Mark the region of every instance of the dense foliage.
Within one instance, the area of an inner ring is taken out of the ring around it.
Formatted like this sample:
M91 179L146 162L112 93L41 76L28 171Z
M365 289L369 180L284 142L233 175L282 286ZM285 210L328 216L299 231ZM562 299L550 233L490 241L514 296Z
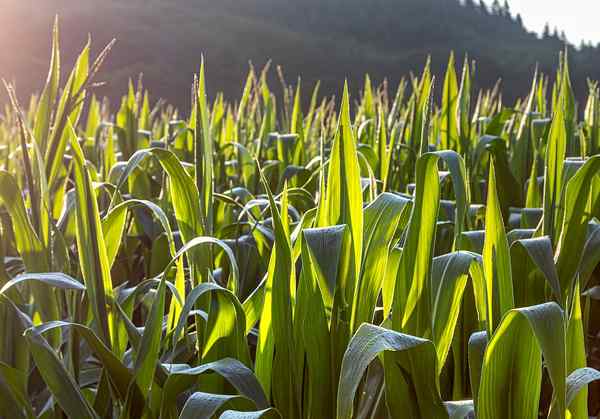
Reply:
M212 98L219 90L232 102L236 100L250 61L260 68L270 59L284 68L290 82L300 77L309 87L320 79L322 94L340 96L347 77L352 96L358 96L364 74L368 73L377 85L385 78L395 87L403 75L420 73L428 55L432 57L431 70L441 81L450 51L461 57L467 55L478 62L476 70L472 75L473 86L491 88L500 77L503 82L502 95L512 103L527 90L536 65L548 75L554 71L557 52L565 47L564 36L552 26L544 36L527 31L531 22L522 20L501 0L494 6L492 0L217 0L2 0L0 51L27 51L26 54L0 54L0 76L17 82L19 96L24 102L28 95L41 89L49 50L47 35L55 13L61 14L62 50L64 62L70 67L90 31L99 45L117 37L117 46L105 64L100 80L110 82L98 92L116 103L127 87L128 78L143 72L145 86L157 97L161 97L181 109L189 110L188 84L197 69L199 56L202 52L211 65L207 67L208 91ZM573 87L579 98L587 93L586 77L600 79L600 48L590 45L569 45ZM276 72L272 71L268 77L272 92L282 94Z
M132 83L117 110L93 96L96 76L112 43L93 60L86 44L67 80L61 80L58 32L55 28L50 68L44 90L21 107L12 85L4 83L11 101L0 116L0 408L2 417L19 418L388 418L464 418L533 419L538 417L586 419L599 411L599 325L598 320L600 239L600 90L590 82L588 99L578 107L571 84L567 57L563 55L555 78L535 73L528 93L507 108L498 89L476 92L471 80L472 64L466 60L460 73L452 55L444 79L435 81L428 63L420 76L407 78L396 86L374 86L367 76L360 95L352 100L346 87L338 100L321 96L318 86L286 85L282 95L274 95L264 71L251 70L236 102L206 98L204 63L193 81L190 115L185 115L160 101L153 107L148 92ZM442 101L433 100L436 87Z

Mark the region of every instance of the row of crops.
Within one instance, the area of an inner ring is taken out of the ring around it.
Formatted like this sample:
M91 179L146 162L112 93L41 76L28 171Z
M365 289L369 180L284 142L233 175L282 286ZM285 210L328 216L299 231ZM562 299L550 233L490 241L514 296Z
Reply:
M2 418L275 418L292 419L461 418L532 419L540 417L586 419L600 411L600 341L599 337L600 183L600 88L590 81L587 101L575 101L564 55L555 75L533 74L531 88L517 103L504 104L500 88L479 91L473 87L473 65L467 59L461 69L451 56L444 80L433 77L427 64L421 75L408 77L397 86L373 86L367 76L359 97L350 98L347 87L339 98L322 97L317 86L268 85L268 69L250 71L238 101L206 97L203 64L194 80L189 116L160 101L153 105L141 84L132 85L117 109L92 94L111 44L94 59L87 44L66 80L62 80L58 30L55 26L49 74L43 90L27 104L19 103L12 85L4 83L10 101L0 115L0 412Z

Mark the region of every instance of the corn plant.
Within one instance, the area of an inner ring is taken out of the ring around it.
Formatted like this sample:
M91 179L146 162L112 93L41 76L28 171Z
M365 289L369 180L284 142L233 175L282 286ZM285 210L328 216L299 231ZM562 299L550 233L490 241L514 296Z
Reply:
M40 93L23 108L12 85L4 83L9 102L0 115L0 401L3 417L26 418L419 418L588 418L600 411L598 317L600 245L600 123L598 83L589 82L589 98L580 108L572 91L567 56L562 54L555 78L535 72L530 91L510 107L503 102L500 87L475 89L476 64L466 58L459 74L453 54L440 84L427 62L420 76L405 77L394 92L386 83L376 87L368 76L354 101L347 83L339 100L320 96L319 85L288 84L280 68L281 95L268 86L270 68L251 68L238 100L207 96L204 58L193 81L189 115L153 98L140 81L130 84L117 109L94 95L95 78L113 42L92 62L87 42L66 82L61 83L59 31L55 23L48 78Z

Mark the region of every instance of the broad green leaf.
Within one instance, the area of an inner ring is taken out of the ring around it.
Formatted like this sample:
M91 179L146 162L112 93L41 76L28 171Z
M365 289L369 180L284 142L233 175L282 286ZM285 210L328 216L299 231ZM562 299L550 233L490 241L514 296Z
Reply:
M236 390L241 395L254 403L257 408L266 408L268 405L268 401L252 371L242 363L234 359L226 358L221 360L200 365L196 367L191 367L183 365L170 372L164 384L163 398L161 403L163 411L170 406L176 406L179 394L194 387L198 383L198 379L201 375L215 373L221 376L229 382Z
M0 405L4 410L5 414L11 414L18 418L25 417L31 419L36 417L27 394L27 386L28 374L21 370L12 367L4 363L0 362L0 387L5 392L4 397L0 397Z
M229 410L225 411L218 419L263 419L261 418L270 419L281 419L282 417L278 411L272 408L269 408L264 410L252 412L248 412Z
M565 112L567 90L564 86L561 90L559 102L554 110L545 156L544 187L544 211L543 234L551 237L555 242L559 233L556 228L560 226L560 214L559 207L561 203L563 191L562 181L567 147L566 117Z
M592 180L596 177L600 170L600 156L595 156L588 159L582 167L571 177L566 186L564 203L565 202L564 216L562 220L561 234L557 244L555 253L558 276L560 281L563 300L570 298L576 277L576 273L579 269L587 235L588 222L590 218L590 201Z
M488 332L495 330L505 313L514 307L514 301L510 254L508 243L504 227L500 205L496 191L496 180L493 161L490 165L490 172L488 184L488 191L485 222L485 239L483 253L483 261L486 284L486 294L488 301L488 313L486 317L488 322Z
M476 332L471 335L468 342L468 353L469 375L471 389L476 409L481 379L481 375L485 356L488 343L489 343L489 336L487 332L481 331L483 332Z
M117 396L123 401L125 400L129 387L134 378L133 374L105 344L99 338L92 329L80 324L61 321L55 321L42 324L33 330L40 335L44 334L55 329L70 329L77 332L86 342L96 357L102 364L108 373L115 387ZM139 398L135 401L143 405L144 401L139 392Z
M463 400L461 401L452 401L444 403L449 415L449 419L465 419L471 417L472 414L474 414L474 405L472 400Z
M165 213L159 206L152 202L147 200L131 199L122 202L111 208L111 209L102 220L102 226L105 242L107 245L107 255L109 259L109 265L113 265L122 241L126 218L128 210L137 207L143 207L151 211L160 224L167 236L171 258L175 253L175 243L169 221Z
M166 286L164 276L161 281L153 301L152 306L145 325L139 349L136 355L134 366L135 379L138 386L146 398L153 387L153 379L161 345L163 316L165 305L165 293Z
M470 194L468 184L468 180L464 160L457 152L447 150L432 152L441 158L447 165L452 181L454 196L456 204L454 222L454 247L458 247L458 241L465 227L466 218L470 203Z
M475 297L475 309L481 326L485 325L485 317L487 313L487 304L485 296L485 288L481 256L470 252L461 251L440 256L433 259L431 279L431 302L432 312L431 316L432 322L431 330L432 340L435 346L437 355L438 376L445 363L453 338L456 326L461 309L463 296L468 279L470 276Z
M454 149L458 144L458 82L455 67L454 53L451 53L448 64L443 86L441 130L440 131L441 136L440 140L442 149Z
M25 336L29 343L31 354L41 376L59 405L66 414L71 417L96 419L98 417L84 397L77 384L61 362L56 353L50 346L46 340L34 329L27 329Z
M552 245L551 241L549 237L535 237L537 238L515 240L511 245L511 264L513 272L512 277L520 279L514 283L515 304L518 306L525 306L534 304L538 304L546 300L545 295L545 287L549 287L556 302L562 303L560 283L554 261ZM545 281L530 281L528 274L535 269L542 273ZM534 269L529 269L528 264L528 260L534 264Z
M335 243L331 243L330 249L322 247L312 247L311 244L333 238L331 229L304 229L302 240L302 270L300 276L294 318L295 344L295 350L299 372L303 372L305 378L302 384L304 396L302 401L305 410L304 417L332 417L334 405L330 402L333 398L332 370L331 363L331 346L327 308L323 295L329 293L327 273L322 271L327 268L337 270L336 262L339 257L329 259L330 264L321 265L315 253L320 250L324 250L320 256L322 258L336 251ZM299 386L296 391L302 390Z
M186 171L181 162L171 151L158 148L137 150L130 158L117 183L117 190L121 187L134 170L149 156L154 156L168 175L170 196L178 227L184 244L199 236L205 235L202 220L199 192L193 180ZM197 274L204 278L206 277L206 270L210 268L210 264L207 258L207 250L197 250L190 253L191 263ZM196 275L193 275L194 284L198 283Z
M325 191L321 191L324 197L324 201L319 207L318 226L323 227L344 224L348 225L351 237L351 242L354 258L353 262L355 279L359 277L362 246L363 226L363 201L359 165L355 139L350 117L350 110L348 86L345 84L338 124L330 158Z
M228 395L212 394L200 392L195 392L187 399L182 409L179 419L212 419L218 411L233 402L251 404L248 400L243 397L234 395Z
M40 239L33 229L25 207L24 201L19 197L23 196L14 177L5 171L0 170L0 201L6 208L12 220L14 238L17 250L22 258L26 269L30 272L49 272L48 258L47 249L45 249ZM35 300L37 301L36 308L40 312L42 319L47 321L59 319L59 315L55 297L50 290L42 284L32 286L32 290Z
M325 282L319 282L321 296L327 310L331 311L333 302L334 294L336 290L338 276L340 272L340 263L342 263L344 235L347 228L345 225L310 229L303 230L303 238L311 253L311 263L315 265L318 273L317 280ZM304 249L302 254L304 257Z
M203 295L213 293L225 296L225 300L219 301L222 305L226 300L233 306L234 311L230 313L230 317L224 319L229 326L229 332L236 343L234 346L236 352L229 355L235 356L244 362L248 362L248 355L245 340L246 325L244 311L239 301L231 291L216 284L212 283L204 283L197 286L189 292L186 299L173 333L173 344L175 345L177 339L181 336L187 321L188 315L195 305ZM230 259L232 270L233 282L237 282L238 278L237 265L233 254L226 244L219 240L211 237L197 237L189 242L179 250L167 267L165 269L165 273L173 265L177 263L181 256L186 252L192 251L195 247L212 244L216 244L222 247ZM222 332L220 323L216 322L209 327L204 335L204 355L214 344L218 343L220 335ZM229 324L231 319L234 324Z
M586 387L590 383L600 380L600 372L592 368L585 367L576 370L569 374L567 378L566 385L567 388L566 399L567 406L570 408L571 404L575 399L580 391Z
M477 412L478 418L518 418L522 419L538 417L542 372L542 354L554 389L549 417L563 418L566 410L566 353L564 313L556 303L546 303L541 305L510 310L506 315L494 333L486 349L478 395Z
M574 289L574 296L571 307L570 315L567 322L566 335L566 349L567 353L566 358L566 373L570 374L579 369L585 368L587 364L586 345L585 332L583 327L581 307L579 282L577 282ZM584 387L579 390L577 395L569 402L569 410L573 419L586 419L588 416L587 393L587 388Z
M438 173L438 156L427 152L418 159L417 166L415 199L403 249L396 281L392 309L392 327L396 330L401 330L419 336L423 336L425 331L430 328L430 275L435 239L437 217L439 208L440 188Z
M91 308L94 315L96 332L102 341L110 347L115 337L113 327L114 317L109 305L113 298L113 289L109 262L96 198L87 164L74 132L71 134L71 146L73 154L74 164L76 207L76 220L77 226L76 233L79 262Z
M588 231L586 243L584 247L578 274L582 285L580 286L584 289L587 288L587 284L595 268L600 262L600 224L590 223L588 226Z
M0 289L0 294L5 294L12 287L25 282L38 282L43 283L49 286L61 289L66 289L83 291L85 288L83 284L70 276L59 272L55 272L53 273L28 273L20 274L4 284Z
M384 352L390 352L383 365L386 370L386 394L394 399L387 399L391 417L398 418L413 414L421 415L432 418L447 418L447 414L436 388L435 379L435 351L431 341L407 335L369 324L362 324L353 337L344 356L337 397L337 419L349 419L353 417L355 398L363 376L369 364ZM391 383L387 378L394 378L394 387L392 392Z
M365 208L364 213L363 260L361 264L361 273L355 291L353 305L353 312L351 322L353 332L362 323L372 323L378 297L380 292L390 250L396 230L406 208L410 206L410 201L402 197L388 193L383 193Z
M291 249L287 227L287 190L284 189L281 205L282 210L280 214L266 180L262 175L262 182L268 196L274 231L275 239L269 263L263 306L259 324L259 335L256 355L255 370L258 378L266 394L271 394L274 403L286 417L292 419L297 417L298 395L295 391L295 367L293 353L293 333L292 314L293 306L292 287L295 283Z

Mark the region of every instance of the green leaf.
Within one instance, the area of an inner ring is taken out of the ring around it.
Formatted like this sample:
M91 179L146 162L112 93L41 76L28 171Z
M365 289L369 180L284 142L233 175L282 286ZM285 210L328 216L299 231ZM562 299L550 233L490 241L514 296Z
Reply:
M360 270L363 230L363 199L358 157L353 129L351 124L348 85L345 84L340 113L330 158L327 179L327 186L326 191L320 191L324 196L324 204L319 206L318 226L322 227L345 224L349 227L353 257L354 276L358 278Z
M546 303L541 305L510 310L497 328L488 345L483 363L481 382L478 393L477 414L480 419L503 417L508 418L532 419L538 417L542 372L542 354L554 389L549 417L554 418L564 417L566 406L566 389L565 385L566 365L564 315L557 303Z
M84 87L89 75L89 66L90 40L88 42L78 57L65 86L54 117L54 125L49 138L47 148L45 152L46 172L48 181L48 185L52 188L56 181L62 167L64 154L70 138L73 134L69 126L75 126L78 120L83 104L83 100L85 97Z
M302 269L298 286L298 290L294 316L295 346L295 352L299 369L305 376L302 387L298 387L295 391L304 391L303 404L305 411L304 415L310 417L332 417L334 407L331 401L334 397L333 392L331 356L331 339L329 328L327 306L322 295L329 294L327 273L322 272L326 269L333 270L333 280L336 281L337 262L340 256L329 258L329 262L322 265L318 262L317 252L323 250L319 257L330 256L340 251L334 243L329 246L311 247L311 243L327 243L327 239L336 239L331 228L304 229L302 240Z
M60 407L70 417L95 419L98 417L92 409L79 389L77 384L67 371L52 348L48 344L46 340L34 329L31 328L26 331L25 336L29 344L31 354L41 376Z
M169 177L169 183L170 199L181 236L184 244L199 236L204 236L204 228L201 221L202 217L199 192L193 180L186 171L181 162L171 151L157 148L137 150L130 158L117 183L117 189L121 188L128 176L149 156L155 157ZM200 277L206 279L206 273L210 266L206 250L198 250L191 252L189 258L194 269ZM196 275L193 275L194 284L198 283Z
M468 342L468 354L469 376L473 398L476 409L477 407L477 403L483 366L483 362L485 357L487 346L489 342L489 337L488 332L476 332L471 335Z
M528 176L528 172L536 174L535 170L537 165L537 157L534 150L536 138L532 135L532 112L534 108L534 104L538 79L538 72L537 67L533 77L530 93L523 108L523 114L520 121L514 144L514 151L512 161L512 166L513 172L519 183L523 184L526 180ZM533 195L530 198L528 189L528 196L531 202ZM536 187L530 183L529 188ZM535 180L535 175L530 178ZM535 189L531 190L532 195Z
M459 90L458 107L458 126L460 145L459 152L464 153L470 149L471 133L471 124L470 120L471 116L471 78L470 67L468 57L465 57Z
M137 352L134 365L134 372L137 385L145 397L146 397L152 388L153 379L161 345L163 316L165 305L165 297L166 281L164 276L160 283L145 325L139 349Z
M167 236L171 257L175 256L175 242L168 218L161 207L148 200L131 199L122 202L111 208L111 209L102 220L102 227L106 245L107 245L107 255L111 266L113 265L122 241L122 237L124 230L127 213L129 209L137 207L143 207L151 211L159 222Z
M269 408L264 410L253 412L246 412L230 410L225 411L218 419L259 419L263 418L268 419L281 419L282 417L278 411L272 408Z
M36 141L38 142L40 150L45 153L49 135L53 108L57 96L60 79L60 62L59 37L58 16L56 16L53 28L52 46L52 50L49 70L45 86L40 97L36 113L33 134Z
M554 258L551 240L549 237L536 237L536 238L516 240L510 247L513 273L513 277L517 277L522 278L514 283L515 302L517 306L525 306L539 303L546 301L545 294L545 286L548 286L551 290L555 300L560 304L562 300L560 283L554 262ZM527 266L527 260L530 260L543 276L546 282L536 283L529 281L527 275L529 270Z
M269 405L267 399L261 388L260 384L251 370L239 361L231 358L224 359L200 365L192 368L188 366L179 366L176 370L170 371L164 385L162 404L162 409L166 409L169 406L176 406L177 402L177 396L184 391L193 388L198 382L199 375L215 373L226 379L241 395L254 403L259 408L265 408Z
M206 292L223 292L228 295L230 295L229 299L234 305L239 306L236 310L238 311L236 320L241 328L241 330L245 330L245 320L242 314L243 310L236 297L231 291L213 283L204 283L195 287L187 296L172 338L176 339L180 336L185 324L188 314L192 309L196 301ZM232 275L232 281L237 283L239 275L238 269L234 254L228 246L221 240L211 237L197 237L187 243L179 250L165 269L165 272L179 260L184 253L193 251L196 247L208 245L219 245L225 252L230 260Z
M201 211L205 234L211 235L213 231L213 209L214 205L213 198L214 183L213 162L213 141L211 135L211 128L209 124L209 111L206 96L204 65L204 58L202 58L199 77L196 88L195 97L195 117L193 126L194 132L195 168L195 181L197 189L200 194L200 201Z
M508 243L503 223L502 213L496 191L496 180L493 161L491 161L488 188L485 223L485 239L483 253L483 260L486 284L486 293L488 301L488 313L486 317L488 322L488 332L495 330L501 319L507 311L514 307L514 301L510 254Z
M293 333L292 314L293 294L292 284L296 283L292 262L292 254L287 227L287 189L284 189L281 205L282 210L280 214L264 175L261 174L263 186L267 193L273 222L275 239L269 263L263 306L259 324L259 335L256 355L255 370L258 378L266 394L272 394L273 402L283 413L286 418L292 419L297 417L298 395L295 391L295 367L293 353Z
M9 413L14 415L19 418L24 417L31 419L36 417L30 402L27 392L27 388L28 374L25 372L1 362L0 363L0 387L6 392L4 397L0 397L0 405L4 410L5 414ZM18 406L13 405L18 404ZM25 415L23 413L24 409Z
M103 342L110 347L113 342L113 326L114 317L108 305L113 297L110 267L99 214L98 205L92 184L88 166L86 164L83 153L72 127L70 127L72 132L71 141L74 163L76 207L76 234L80 268L83 275L87 295L94 315L96 332Z
M487 303L485 297L484 277L481 256L469 252L461 251L440 256L433 259L433 263L431 279L432 295L431 294L432 320L431 333L433 342L435 346L437 355L438 376L445 363L454 335L462 304L462 300L468 277L471 277L475 300L475 307L480 325L484 326L487 313Z
M567 139L565 105L567 90L566 86L562 86L560 94L560 97L552 119L545 155L544 196L544 209L543 234L549 236L555 240L560 232L556 229L559 227L560 215L559 207L561 203L563 190L562 184L564 167L564 161L566 157Z
M19 254L22 258L26 269L31 272L49 272L48 257L47 251L32 226L25 207L21 192L14 177L5 171L0 170L0 201L6 208L11 217L16 247ZM35 308L41 315L42 319L46 321L55 320L59 318L58 308L56 304L56 299L50 290L41 283L32 286L32 292L37 303Z
M471 417L472 414L474 414L474 405L472 400L464 400L462 401L452 401L444 403L449 415L449 419L465 419Z
M228 395L212 394L200 392L195 392L187 399L182 409L179 419L209 419L213 418L215 414L225 406L234 402L241 403L245 402L251 404L248 400L243 397L234 395Z
M443 160L447 166L451 176L456 205L454 223L454 247L458 247L458 241L465 227L466 218L470 203L470 195L464 159L456 152L448 150L432 152Z
M569 408L572 402L574 401L579 392L592 382L600 380L600 371L588 367L584 367L586 368L581 368L574 371L567 377L566 385L567 389L566 398L566 403Z
M362 324L352 338L344 356L337 397L337 419L348 419L353 418L354 400L363 376L369 364L385 351L394 352L386 360L384 364L386 371L386 394L390 397L387 401L393 418L414 414L432 418L443 418L448 416L437 391L435 380L435 350L431 341L397 332L369 324ZM407 365L413 368L405 372ZM388 381L388 377L394 378L394 382ZM402 407L402 410L397 410L393 407ZM392 375L391 367L395 367ZM394 391L390 388L394 383ZM396 368L400 369L401 373Z
M458 83L455 65L454 54L451 52L444 81L442 101L442 105L441 128L440 132L441 136L440 140L442 149L454 149L458 144Z
M588 225L590 217L591 193L592 181L600 171L600 156L593 156L587 160L583 166L571 177L566 186L564 202L565 206L560 237L556 246L556 264L561 286L562 296L565 301L570 298L578 270L581 265L581 257L583 253Z
M401 330L419 336L424 336L424 332L430 327L430 290L429 286L432 260L435 242L436 224L439 210L440 188L438 173L438 155L427 153L421 156L417 162L416 185L415 199L410 220L396 280L392 310L392 326L394 330Z
M11 288L19 284L30 281L43 283L49 286L62 289L77 290L81 291L85 290L84 285L80 282L66 274L58 272L52 273L27 273L18 275L4 284L0 290L0 294L5 294Z
M55 329L70 329L77 332L86 342L96 357L107 371L116 390L116 395L123 401L125 401L129 386L134 378L133 374L105 344L100 339L91 329L83 325L71 322L57 321L53 321L38 326L34 328L35 333L41 335L49 332ZM142 397L136 401L143 405L144 401Z
M567 361L566 373L570 374L574 371L586 367L587 363L586 344L585 334L582 319L579 282L577 281L575 285L573 302L572 302L570 315L567 323L566 340ZM569 404L569 408L573 419L585 419L588 417L587 388L583 387Z
M428 149L428 135L431 100L434 80L431 75L430 66L431 61L429 57L428 58L419 83L414 85L413 103L410 134L410 140L409 144L411 148L419 157L426 153Z
M408 199L388 193L383 193L367 206L364 211L363 260L361 264L361 274L355 290L351 323L353 332L360 324L373 322L374 314L377 301L381 288L387 263L388 255L399 223L410 203Z
M595 268L600 262L600 224L590 223L588 226L588 233L582 256L578 274L582 285L580 286L584 289L586 289L589 280Z
M311 262L318 273L317 280L325 282L319 282L321 296L327 310L331 311L335 292L338 285L337 282L340 271L340 265L343 254L343 248L344 236L347 228L345 225L337 226L308 229L303 230L303 238L306 242L307 248L311 253ZM304 250L302 250L302 256L304 256Z

